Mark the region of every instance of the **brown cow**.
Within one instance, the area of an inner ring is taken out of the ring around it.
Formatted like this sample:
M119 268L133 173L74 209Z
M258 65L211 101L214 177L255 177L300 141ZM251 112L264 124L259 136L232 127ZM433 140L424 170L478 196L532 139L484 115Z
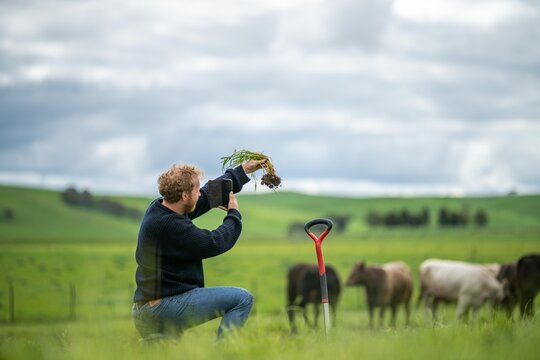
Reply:
M405 308L406 318L406 324L409 325L410 311L410 301L413 286L410 268L404 262L392 262L384 264L380 266L366 266L365 262L360 262L355 264L350 274L346 284L348 286L365 286L367 302L370 320L369 319L370 328L373 328L373 317L375 308L379 307L380 323L382 327L384 320L384 313L387 306L391 307L391 325L395 327L397 310L399 304L403 303Z
M288 272L287 280L287 312L292 333L296 333L297 329L294 320L295 306L299 307L303 313L305 321L308 326L316 327L318 322L319 310L321 299L321 294L319 270L317 265L307 264L302 263L291 266ZM326 265L326 273L328 290L329 304L333 321L335 324L336 313L336 309L341 289L341 283L337 271L330 265ZM314 304L314 317L312 325L307 317L306 306L310 303Z

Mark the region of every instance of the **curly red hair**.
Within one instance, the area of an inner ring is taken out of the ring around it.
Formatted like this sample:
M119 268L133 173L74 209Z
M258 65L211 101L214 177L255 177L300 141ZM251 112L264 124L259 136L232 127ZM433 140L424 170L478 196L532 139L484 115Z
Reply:
M181 198L183 191L191 192L195 185L193 180L195 176L202 179L203 174L202 170L193 165L187 164L174 164L172 167L160 175L158 179L159 192L166 201L173 203L178 202Z

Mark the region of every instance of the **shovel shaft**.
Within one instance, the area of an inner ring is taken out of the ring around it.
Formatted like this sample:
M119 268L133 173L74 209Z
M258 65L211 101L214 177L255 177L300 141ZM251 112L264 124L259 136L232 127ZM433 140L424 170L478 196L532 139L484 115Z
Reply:
M329 307L328 292L326 272L325 272L320 276L321 294L321 299L323 310L324 325L325 329L325 334L328 335L331 324L330 325Z
M328 303L328 294L327 281L326 272L325 272L320 276L321 296L321 302L324 303Z
M325 335L328 335L331 327L331 324L329 310L329 304L330 303L326 302L322 304L323 306L324 325L325 327Z

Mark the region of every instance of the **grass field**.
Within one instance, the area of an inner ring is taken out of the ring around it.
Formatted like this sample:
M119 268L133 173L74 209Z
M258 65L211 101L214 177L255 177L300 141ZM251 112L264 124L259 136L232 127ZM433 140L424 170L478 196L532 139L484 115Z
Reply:
M245 225L241 239L230 252L204 262L207 285L234 285L249 289L255 296L255 311L241 333L222 343L214 341L217 320L188 331L180 341L167 343L155 348L144 348L137 343L138 337L130 319L130 306L134 283L135 264L133 258L138 222L128 219L112 218L94 211L68 207L60 202L58 192L0 187L0 206L12 206L17 214L13 222L0 222L0 359L116 359L120 358L261 359L310 359L316 357L339 359L365 357L385 359L442 358L506 359L512 357L535 359L539 358L540 320L521 321L516 313L510 320L484 306L476 322L461 323L454 319L455 305L443 306L438 323L432 323L420 309L413 310L412 325L404 328L402 312L398 316L398 326L394 329L384 325L370 331L363 292L356 288L345 288L339 306L337 323L327 340L321 332L308 329L300 321L300 334L290 337L285 310L285 276L288 266L299 261L315 262L315 251L311 240L305 236L286 237L286 230L291 221L301 222L336 211L353 214L349 230L341 235L330 233L323 245L326 263L335 265L343 281L356 260L366 260L369 264L402 259L413 269L416 297L418 286L416 269L419 263L429 257L456 259L479 262L509 262L528 252L540 252L540 196L463 199L426 198L422 199L355 199L314 197L283 193L239 197ZM433 211L441 205L458 208L464 204L489 211L490 222L487 228L439 229L434 224L424 229L368 229L362 220L368 209L398 209L404 207L415 210L428 205ZM223 216L222 212L214 211L197 222L204 227L215 227ZM151 199L121 198L126 204L144 209Z

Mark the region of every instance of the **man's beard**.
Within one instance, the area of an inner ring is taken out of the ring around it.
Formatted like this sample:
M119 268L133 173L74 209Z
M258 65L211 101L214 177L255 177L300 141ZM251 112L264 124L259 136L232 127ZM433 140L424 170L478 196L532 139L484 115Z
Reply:
M192 213L195 209L197 204L197 202L193 201L193 199L191 196L190 199L193 203L190 208L188 212L188 213Z

